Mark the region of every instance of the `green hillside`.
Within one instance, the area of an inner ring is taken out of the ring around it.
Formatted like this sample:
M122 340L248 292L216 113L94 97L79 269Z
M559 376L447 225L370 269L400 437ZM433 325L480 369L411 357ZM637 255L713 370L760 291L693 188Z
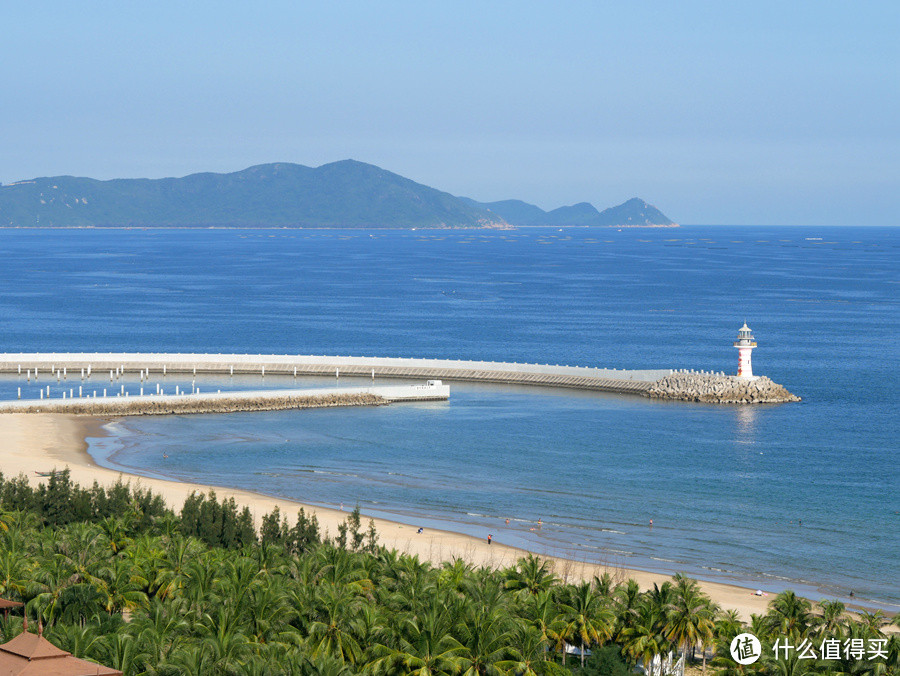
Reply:
M34 179L0 187L0 225L26 227L134 226L139 227L386 227L393 228L426 227L469 228L505 225L502 219L451 195L420 184L380 168L350 159L313 168L289 163L266 164L227 174L200 173L180 178L98 180L65 176Z

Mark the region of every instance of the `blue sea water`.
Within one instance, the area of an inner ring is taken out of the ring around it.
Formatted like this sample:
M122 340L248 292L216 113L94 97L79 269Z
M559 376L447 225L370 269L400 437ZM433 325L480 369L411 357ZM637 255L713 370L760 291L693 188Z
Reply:
M690 226L676 229L526 229L507 231L0 230L0 307L5 351L132 351L289 353L482 359L624 368L691 368L734 373L738 359L731 342L745 319L757 337L753 371L769 376L803 398L799 404L749 407L704 405L567 391L453 384L450 402L353 409L125 419L112 425L110 437L92 440L91 452L101 463L141 473L237 487L333 506L343 503L414 525L450 528L546 552L650 570L676 571L776 590L791 587L815 597L844 597L895 610L900 606L900 449L898 444L900 228ZM0 399L36 393L36 387L76 388L83 383L0 378ZM197 380L203 389L260 387L259 378ZM333 385L333 379L266 378L266 387ZM83 386L94 390L112 386L98 374ZM166 380L166 390L192 385L184 378Z

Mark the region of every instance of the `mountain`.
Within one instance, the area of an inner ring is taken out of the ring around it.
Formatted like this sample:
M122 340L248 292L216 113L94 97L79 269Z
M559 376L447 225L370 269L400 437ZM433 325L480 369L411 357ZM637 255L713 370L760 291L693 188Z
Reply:
M66 176L46 177L0 186L0 226L15 227L237 227L468 228L522 226L613 225L672 225L672 221L654 207L636 198L601 212L586 202L547 211L519 199L484 203L442 192L367 163L347 159L315 168L289 163L263 164L230 174L200 173L179 178L99 180Z
M183 178L98 180L65 176L32 179L0 187L0 226L86 227L93 226L176 227L389 227L393 228L426 227L466 228L507 226L502 218L448 194L415 182L375 166L349 159L314 168L286 163L258 165L232 174L197 173Z
M585 202L559 208L547 212L534 205L516 200L510 200L486 203L477 202L466 198L467 203L497 215L512 225L529 226L671 226L676 224L655 207L638 198L632 198L620 205L599 211L592 205Z

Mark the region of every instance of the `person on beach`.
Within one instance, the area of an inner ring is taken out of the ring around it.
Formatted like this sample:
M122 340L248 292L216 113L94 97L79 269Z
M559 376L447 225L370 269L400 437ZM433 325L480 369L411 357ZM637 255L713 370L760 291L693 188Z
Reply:
M507 526L509 524L510 520L509 518L506 518L505 522Z
M652 528L653 526L653 521L651 518L649 522L649 527Z
M487 542L489 545L492 544L492 534L488 534L487 538Z

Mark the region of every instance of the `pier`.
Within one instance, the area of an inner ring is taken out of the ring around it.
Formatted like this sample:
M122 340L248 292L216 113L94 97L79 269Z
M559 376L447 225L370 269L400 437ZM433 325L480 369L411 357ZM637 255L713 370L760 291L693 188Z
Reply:
M673 369L639 370L605 369L564 365L401 358L276 355L141 353L0 353L0 373L64 373L68 379L79 379L83 371L89 377L109 373L117 379L124 373L163 375L174 374L258 375L355 377L455 381L560 387L618 393L645 395L654 382L672 373Z
M230 375L333 377L338 385L341 377L371 378L373 388L377 378L449 381L552 387L635 395L658 399L732 404L777 403L799 401L797 397L767 378L735 376L705 371L665 369L625 370L563 365L405 358L228 354L119 353L0 353L0 373L16 374L30 382L38 377L63 382L109 379L112 395L127 396L124 387L115 383L137 376L142 384L169 376ZM83 400L83 387L70 387L69 398ZM157 402L164 393L158 391L148 399Z
M375 387L319 388L203 393L196 392L173 395L153 395L64 398L0 402L0 413L62 413L78 415L151 415L213 413L349 406L383 405L398 402L448 400L450 387L435 380L425 384Z

